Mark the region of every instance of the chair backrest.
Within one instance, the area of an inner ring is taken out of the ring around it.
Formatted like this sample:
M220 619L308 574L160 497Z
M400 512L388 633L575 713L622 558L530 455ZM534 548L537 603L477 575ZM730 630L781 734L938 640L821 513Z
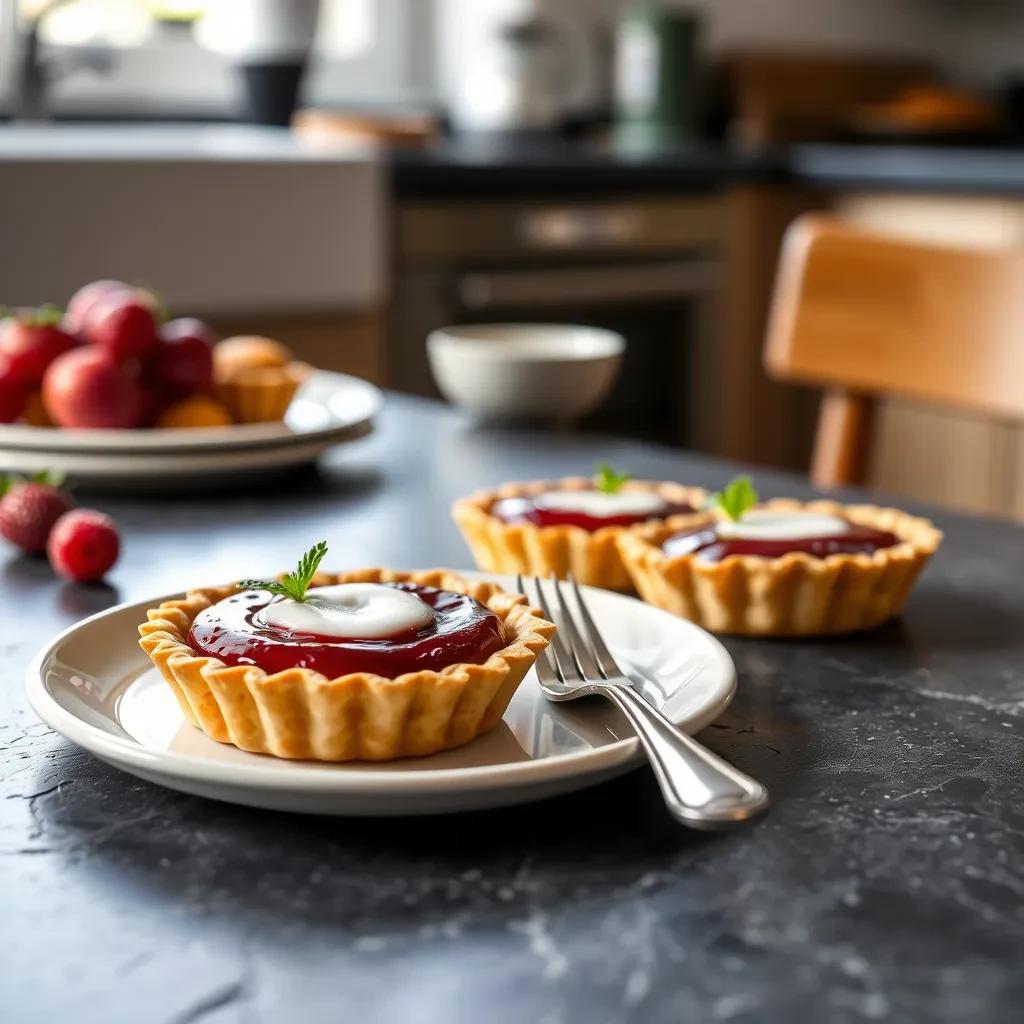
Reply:
M824 486L862 482L864 453L869 439L872 398L879 396L898 396L1017 420L1024 419L1024 253L1016 249L961 249L900 240L847 225L838 219L808 214L792 224L784 241L765 349L765 368L777 379L821 386L826 389L812 467L814 481Z

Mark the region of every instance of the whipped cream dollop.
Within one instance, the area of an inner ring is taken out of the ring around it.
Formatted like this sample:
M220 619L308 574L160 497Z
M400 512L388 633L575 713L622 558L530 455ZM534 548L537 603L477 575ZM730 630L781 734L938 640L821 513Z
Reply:
M373 583L347 583L314 588L308 591L305 602L298 602L288 599L269 604L254 614L253 621L257 625L342 639L383 639L422 628L434 622L434 611L418 595L386 585Z
M717 524L716 531L719 537L749 540L780 541L798 540L841 535L850 531L850 523L841 517L818 513L787 510L755 509L746 513L739 522L725 520Z
M654 516L666 508L666 500L655 491L627 490L611 493L595 490L545 491L535 497L534 503L537 508L553 511L579 513L595 518L601 518L627 515Z

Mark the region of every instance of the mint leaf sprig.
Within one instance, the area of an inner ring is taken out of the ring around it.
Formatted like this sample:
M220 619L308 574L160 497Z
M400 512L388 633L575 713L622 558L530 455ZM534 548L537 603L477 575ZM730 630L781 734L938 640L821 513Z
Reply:
M594 487L600 492L608 494L617 494L628 481L632 478L630 474L624 473L617 473L609 463L600 463L596 468L593 478Z
M287 573L280 581L243 580L237 584L239 590L259 589L268 591L274 595L292 599L298 603L306 601L306 591L328 549L326 541L319 541L300 558L295 572Z
M717 507L732 521L739 522L745 514L758 504L759 496L751 481L750 477L744 474L733 479L722 491L713 493L708 503L712 507Z

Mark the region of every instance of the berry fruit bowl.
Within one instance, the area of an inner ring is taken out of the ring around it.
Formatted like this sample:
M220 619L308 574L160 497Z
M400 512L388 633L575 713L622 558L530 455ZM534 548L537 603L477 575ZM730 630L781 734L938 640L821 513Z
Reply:
M62 472L75 479L98 483L140 483L277 469L311 462L330 447L368 434L382 402L381 392L372 384L348 375L318 370L311 374L294 397L283 422L172 429L72 429L0 423L0 470L32 472L44 467Z

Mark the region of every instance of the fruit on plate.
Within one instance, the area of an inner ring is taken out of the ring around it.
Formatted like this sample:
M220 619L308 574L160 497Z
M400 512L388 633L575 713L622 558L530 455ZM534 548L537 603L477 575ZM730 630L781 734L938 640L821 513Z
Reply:
M156 426L163 428L187 428L220 427L229 425L233 422L228 411L221 403L205 395L195 395L171 404L157 417Z
M144 357L156 348L158 341L157 303L151 293L135 288L109 290L90 307L82 328L82 334L87 342L105 350L117 361Z
M72 334L80 336L84 334L86 322L93 308L100 300L117 291L131 291L131 286L119 280L105 279L92 282L79 289L70 299L64 316L64 329Z
M21 419L26 425L37 427L54 427L54 423L47 413L42 398L41 391L34 391L29 394Z
M275 339L242 335L219 344L213 330L199 318L183 317L165 322L165 314L154 292L117 280L104 278L81 287L72 297L63 316L54 305L0 314L0 423L22 423L30 427L125 429L141 427L219 427L233 424L282 420L296 391L311 370Z
M0 353L0 423L11 423L21 417L26 407L29 396L29 389L21 377L14 371L8 358Z
M272 339L254 336L237 336L226 339L215 346L213 351L215 392L228 409L234 421L240 423L268 422L283 419L295 393L310 371L309 365L294 359L290 350Z
M47 413L58 426L73 428L131 428L137 425L140 413L140 385L134 376L112 359L109 353L95 346L75 348L59 357L48 369L43 381L43 401Z
M0 535L10 543L27 553L40 553L45 551L50 533L57 520L74 506L68 494L57 486L44 480L4 481L6 491L0 499Z
M95 510L76 509L67 512L58 519L50 533L46 548L50 563L55 572L66 579L82 583L100 580L117 561L120 550L120 540L116 524L111 517Z
M252 335L241 335L227 338L216 345L214 352L214 364L218 377L229 377L239 370L259 369L283 367L293 359L293 353L281 343L269 338Z
M27 385L38 385L52 361L76 345L76 339L60 328L62 316L60 310L53 306L43 306L36 309L16 310L0 321L0 352L6 357L9 371L20 377Z
M196 318L180 318L168 322L161 327L159 340L151 358L151 371L154 378L168 393L185 396L209 389L213 373L213 347L216 340L212 331L206 324Z

